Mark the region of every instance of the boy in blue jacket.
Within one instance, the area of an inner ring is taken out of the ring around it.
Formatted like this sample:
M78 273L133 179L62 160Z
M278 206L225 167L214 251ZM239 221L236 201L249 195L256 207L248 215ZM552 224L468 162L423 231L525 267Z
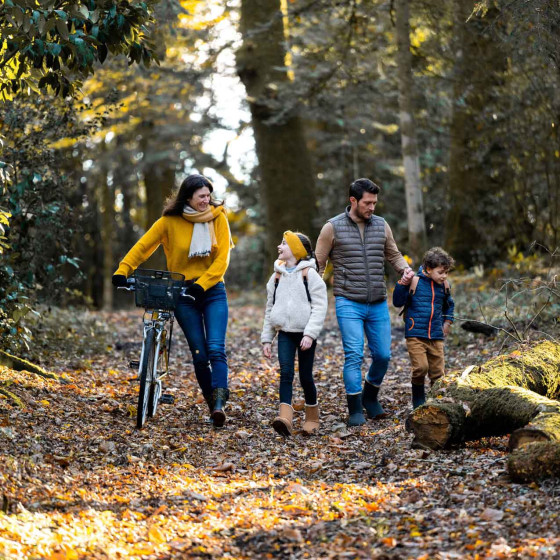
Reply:
M393 295L393 304L397 307L404 306L405 332L407 346L412 368L412 395L413 409L425 403L425 392L424 381L427 374L432 384L444 374L444 338L448 335L453 322L454 302L451 296L447 277L454 264L454 259L440 247L434 247L427 251L423 258L423 264L413 278L398 280Z

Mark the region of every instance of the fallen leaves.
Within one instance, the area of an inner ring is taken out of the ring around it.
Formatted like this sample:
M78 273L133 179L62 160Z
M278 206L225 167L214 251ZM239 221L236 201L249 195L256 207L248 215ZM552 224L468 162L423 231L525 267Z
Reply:
M134 429L137 383L131 383L127 362L137 358L140 321L136 311L99 315L118 330L122 349L79 360L87 372L70 370L67 362L56 364L69 373L66 386L16 371L13 380L0 369L0 381L11 379L10 389L26 404L23 410L0 398L0 487L3 495L0 517L0 554L10 558L223 558L277 558L288 557L333 558L442 559L551 558L559 545L559 483L554 481L526 486L514 485L504 478L505 439L491 438L447 453L412 449L403 425L410 408L408 361L402 341L395 342L391 366L380 396L393 417L349 430L341 380L342 352L332 309L318 349L315 370L321 410L321 428L317 437L280 439L269 426L277 407L279 375L276 362L263 360L258 339L262 308L231 306L232 322L228 337L232 392L226 427L218 432L207 423L207 407L197 388L186 344L180 335L174 336L172 370L164 388L176 396L175 405L162 405L143 431ZM303 410L295 410L296 430L303 424ZM295 381L296 409L301 406L301 389Z

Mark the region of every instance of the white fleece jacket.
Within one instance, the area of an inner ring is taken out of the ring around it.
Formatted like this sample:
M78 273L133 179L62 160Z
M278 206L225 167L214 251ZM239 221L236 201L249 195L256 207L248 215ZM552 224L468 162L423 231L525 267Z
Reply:
M301 332L315 340L320 333L326 316L328 302L326 285L316 270L316 265L314 260L309 261L303 260L299 262L295 270L287 273L284 261L277 260L274 265L275 271L281 274L276 292L275 302L273 306L275 274L272 275L267 284L267 302L264 322L261 337L261 343L271 343L279 329L288 332ZM308 300L302 273L304 268L309 268L307 280L311 301L311 305Z

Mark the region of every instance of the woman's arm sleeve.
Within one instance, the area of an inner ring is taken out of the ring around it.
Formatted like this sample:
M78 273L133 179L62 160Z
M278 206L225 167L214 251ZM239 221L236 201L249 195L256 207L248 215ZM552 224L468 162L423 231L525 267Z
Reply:
M163 218L159 218L152 226L138 241L129 251L119 264L117 271L113 274L121 274L128 277L137 267L149 258L164 240L165 236L165 227Z

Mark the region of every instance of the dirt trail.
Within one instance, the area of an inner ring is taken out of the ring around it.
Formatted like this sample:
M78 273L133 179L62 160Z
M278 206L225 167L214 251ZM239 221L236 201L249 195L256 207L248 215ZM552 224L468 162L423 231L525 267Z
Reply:
M176 331L172 365L174 372L164 390L175 395L175 405L162 405L155 419L141 432L134 428L136 384L126 364L139 354L140 314L136 311L101 315L118 332L114 343L80 370L73 369L76 360L58 361L55 370L64 371L70 383L59 384L27 374L10 374L10 390L27 403L23 410L0 398L0 486L5 514L0 513L0 558L324 558L447 559L456 558L555 558L560 547L560 481L528 486L509 483L504 468L506 438L492 438L449 452L413 451L403 423L410 410L409 373L404 343L396 321L393 359L380 396L391 417L348 430L341 372L343 357L332 308L317 352L316 375L322 415L321 432L317 437L281 439L270 427L277 404L278 371L276 362L262 359L259 342L262 308L232 304L228 343L231 371L231 400L226 428L216 431L206 421L206 406L196 388L192 366L182 335ZM481 352L481 346L468 349L450 346L450 367L468 364L468 352ZM2 370L0 380L8 379L8 371ZM299 412L296 427L302 424Z

